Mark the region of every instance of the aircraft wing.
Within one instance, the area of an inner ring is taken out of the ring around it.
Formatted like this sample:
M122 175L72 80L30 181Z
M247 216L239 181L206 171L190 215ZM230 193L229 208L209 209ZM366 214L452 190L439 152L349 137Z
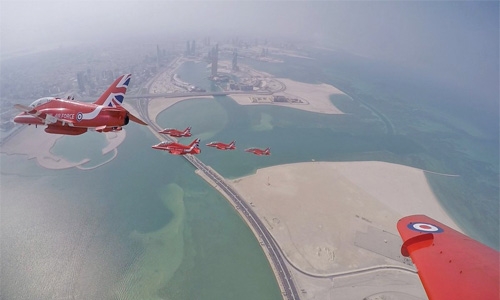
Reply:
M143 121L125 109L126 108L120 107L122 108L106 108L106 110L107 112L122 113L124 109L125 110L130 120L134 122L138 123L142 125L149 125Z
M182 149L174 148L175 149L171 149L170 152L170 153L175 155L179 155L183 154L183 150Z
M28 114L38 118L43 121L46 125L57 123L59 120L63 125L67 124L71 126L75 123L74 122L69 120L61 119L58 118L49 114L42 112L30 107L18 104L17 103L14 107Z
M142 125L148 125L148 124L137 117L133 115L130 112L128 113L130 120Z
M499 267L500 254L499 252L425 215L415 215L405 217L398 221L397 228L403 240L401 252L404 256L410 256L417 268L420 279L430 300L453 299L499 299L499 288L500 282Z

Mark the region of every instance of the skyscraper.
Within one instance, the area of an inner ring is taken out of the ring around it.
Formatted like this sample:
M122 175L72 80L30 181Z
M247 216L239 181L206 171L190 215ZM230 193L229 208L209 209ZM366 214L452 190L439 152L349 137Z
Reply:
M85 90L85 82L86 84L85 73L81 71L77 73L77 80L80 92L84 92Z
M190 54L193 55L197 54L196 53L195 40L193 40L191 44Z
M238 55L237 53L237 49L234 49L233 53L232 66L232 70L234 71L238 71L239 69L237 65L237 59Z
M217 75L217 71L218 65L217 67L218 61L218 45L217 43L214 49L213 47L212 58L211 75L213 77L215 77Z
M160 59L161 55L160 48L158 44L157 47L157 64L159 64Z

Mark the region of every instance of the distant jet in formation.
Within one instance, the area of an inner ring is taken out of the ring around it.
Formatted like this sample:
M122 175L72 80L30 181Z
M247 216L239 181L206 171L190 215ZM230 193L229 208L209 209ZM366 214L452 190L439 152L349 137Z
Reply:
M110 87L93 103L89 103L60 98L52 97L46 97L38 99L28 106L17 104L14 107L24 112L14 117L14 122L22 124L47 125L45 132L53 134L78 135L82 134L90 130L94 130L100 132L113 132L122 130L122 126L127 125L130 120L143 125L148 125L121 106L131 78L131 74L125 74L116 79Z
M198 138L194 140L188 145L186 145L178 143L165 141L151 147L154 149L163 150L167 151L171 154L175 155L196 154L197 154L201 153L201 149L199 147L200 138L199 140Z
M206 145L206 146L213 147L220 150L234 150L236 149L235 145L235 141L233 140L231 143L227 144L220 142L211 142L207 144Z
M263 150L258 148L249 148L244 150L247 152L248 152L252 153L256 155L262 156L263 155L270 155L270 148L267 148Z
M191 129L191 127L187 127L184 131L182 131L172 128L166 128L161 131L158 132L160 133L169 135L173 137L189 137L192 135L190 131Z

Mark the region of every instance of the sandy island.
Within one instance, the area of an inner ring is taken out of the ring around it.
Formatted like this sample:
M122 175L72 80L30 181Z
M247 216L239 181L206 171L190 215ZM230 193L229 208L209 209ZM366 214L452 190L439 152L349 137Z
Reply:
M330 100L330 96L336 94L344 94L343 92L331 85L325 84L310 84L298 82L288 79L281 78L275 79L286 85L286 90L283 92L279 92L272 94L277 96L281 95L292 98L296 97L304 102L300 103L288 103L272 102L272 96L249 94L234 94L229 96L241 105L256 105L263 104L281 106L299 109L312 112L327 114L343 114L343 112L333 105Z
M404 216L412 214L426 214L458 229L457 225L452 221L440 205L429 186L422 170L395 164L373 161L369 162L316 162L291 164L259 169L256 174L234 180L232 184L241 194L247 202L252 202L255 211L265 222L266 226L277 240L292 263L300 269L312 274L332 274L359 268L371 267L376 264L400 263L380 256L356 246L355 241L357 233L367 233L371 228L385 231L399 237L396 227L397 221Z
M410 260L401 256L399 250L402 243L396 228L397 221L404 216L414 214L425 214L442 222L458 230L458 227L442 208L427 181L423 170L384 162L370 161L368 162L316 162L282 165L260 169L253 175L240 178L230 181L233 186L253 208L280 246L291 265L301 272L295 278L299 286L308 290L307 295L303 295L305 299L314 299L325 293L329 294L336 293L341 294L347 291L338 288L334 289L326 279L359 270L384 270L388 266L394 269L409 270L399 275L400 286L388 288L380 281L382 277L387 280L387 285L391 284L390 275L365 274L362 285L370 281L379 293L385 290L398 291L401 295L392 299L426 298L421 287ZM363 292L359 289L356 296L366 297L374 291ZM361 284L350 275L350 285L357 286ZM348 299L356 294L344 294L344 298ZM326 278L322 284L320 279L308 276Z

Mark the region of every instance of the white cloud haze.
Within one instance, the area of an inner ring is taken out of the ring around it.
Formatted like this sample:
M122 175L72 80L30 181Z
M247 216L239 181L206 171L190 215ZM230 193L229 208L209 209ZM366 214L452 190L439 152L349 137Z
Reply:
M259 36L267 38L314 39L318 42L364 55L427 68L444 76L455 76L458 84L470 82L491 96L498 95L499 45L499 3L495 1L483 1L479 2L457 1L422 2L418 1L359 1L354 2L336 1L146 1L8 1L0 1L1 38L0 45L2 54L48 44L82 41L122 40L129 41L143 37L159 38L169 36L184 36L188 39L205 36Z

